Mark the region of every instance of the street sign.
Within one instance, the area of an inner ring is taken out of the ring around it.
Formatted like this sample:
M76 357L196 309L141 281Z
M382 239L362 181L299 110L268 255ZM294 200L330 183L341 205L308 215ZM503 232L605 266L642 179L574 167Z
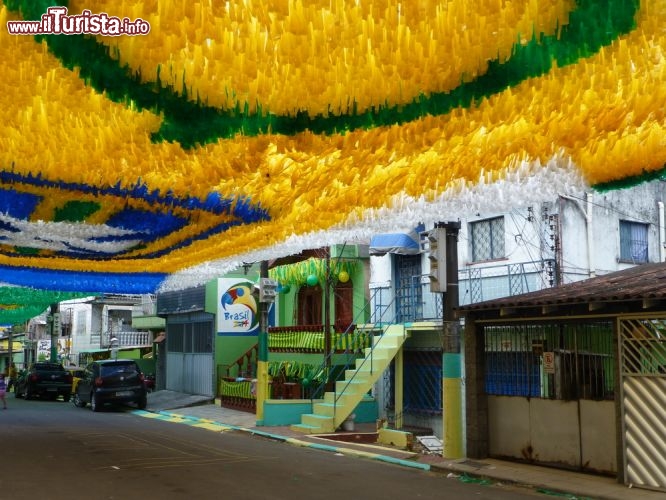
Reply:
M59 331L61 330L60 313L53 313L53 335L55 336L59 336L61 332Z

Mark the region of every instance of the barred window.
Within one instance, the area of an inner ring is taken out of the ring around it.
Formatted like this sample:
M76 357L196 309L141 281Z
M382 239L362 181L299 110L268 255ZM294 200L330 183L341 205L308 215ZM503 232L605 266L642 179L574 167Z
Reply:
M620 220L620 260L624 262L639 263L648 263L648 224L642 223Z
M442 367L442 350L428 351L414 351L404 350L404 409L406 413L423 413L442 414L442 385L441 381Z
M497 259L505 257L504 217L495 218L474 222L470 224L470 229L472 252L472 261L476 262L481 261Z
M167 348L169 352L184 352L184 342L185 324L167 324L167 342L168 346Z
M485 327L485 386L487 394L511 396L536 397L563 400L591 399L596 400L614 399L614 377L615 355L613 347L613 323L601 321L595 323L533 324Z
M410 415L424 415L441 414L443 401L442 396L442 349L437 349L404 349L403 407L404 413ZM384 376L384 392L385 410L395 410L395 364L393 361Z
M196 322L189 324L169 324L167 327L167 335L168 351L174 353L174 352L191 353L209 353L213 351L213 341L212 326L210 322Z

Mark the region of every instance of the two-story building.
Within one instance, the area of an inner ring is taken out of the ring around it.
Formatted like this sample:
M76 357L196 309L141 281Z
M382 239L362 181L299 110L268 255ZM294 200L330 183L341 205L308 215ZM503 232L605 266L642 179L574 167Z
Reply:
M140 318L151 315L154 311L154 298L147 295L127 295L104 294L63 301L58 304L60 331L56 333L58 344L58 357L63 363L84 366L92 359L115 356L149 360L141 363L150 365L155 330L142 325L136 326L134 322L140 323ZM154 373L154 367L144 366L150 373Z
M456 221L460 223L457 245L458 285L458 305L465 305L552 287L593 277L645 263L663 261L665 257L664 214L666 183L658 180L624 189L587 193L582 197L561 196L553 200L500 213L442 214L442 221ZM442 326L444 294L431 292L427 233L431 228L420 227L410 234L380 235L374 237L370 247L371 274L369 283L373 315L371 322L402 324L413 331L403 347L404 367L402 407L395 409L394 367L387 371L377 389L381 412L387 420L402 422L404 426L442 436L442 359L446 340Z

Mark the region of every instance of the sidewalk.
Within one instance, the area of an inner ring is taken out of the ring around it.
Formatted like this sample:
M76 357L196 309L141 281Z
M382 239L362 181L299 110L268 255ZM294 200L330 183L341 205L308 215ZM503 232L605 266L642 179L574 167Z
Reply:
M630 488L617 482L613 478L493 459L473 460L465 459L451 460L438 455L417 453L380 445L338 441L292 431L289 426L274 427L256 426L255 414L223 408L208 397L196 396L170 391L159 391L149 394L147 411L161 415L166 419L174 418L178 421L204 421L225 426L237 431L245 432L295 445L366 458L439 473L465 481L474 482L488 481L520 485L548 494L572 499L645 500L664 500L664 493L638 488ZM353 433L337 433L336 435L375 432L375 424L357 424Z

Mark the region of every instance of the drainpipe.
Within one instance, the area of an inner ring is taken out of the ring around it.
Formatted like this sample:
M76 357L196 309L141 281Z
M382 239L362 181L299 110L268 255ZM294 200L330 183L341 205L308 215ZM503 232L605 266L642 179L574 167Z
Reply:
M595 251L592 225L593 203L593 193L586 193L586 209L585 213L586 223L587 245L589 269L589 277L592 278L596 276L596 271L594 251Z
M585 218L586 226L587 249L589 270L589 277L596 277L596 269L594 257L594 253L595 249L592 228L593 193L586 193L586 208L583 209L578 199L565 195L560 195L560 199L565 199L574 202L575 206L579 209ZM562 219L562 210L560 210L560 219Z
M663 262L666 261L666 248L663 247L666 245L666 228L664 228L664 203L665 202L661 201L656 204L659 209L659 262Z

